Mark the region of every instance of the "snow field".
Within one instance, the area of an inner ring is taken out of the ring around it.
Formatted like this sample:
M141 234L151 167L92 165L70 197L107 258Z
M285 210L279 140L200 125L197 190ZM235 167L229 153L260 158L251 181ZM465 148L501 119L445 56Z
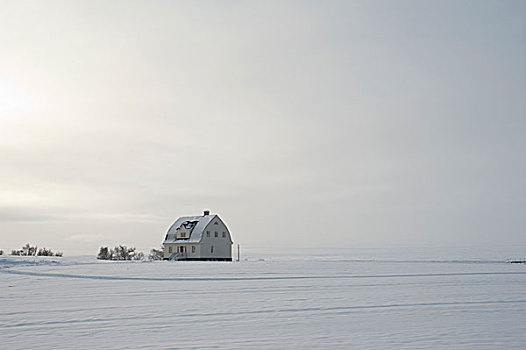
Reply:
M13 349L126 349L135 348L154 349L376 349L380 348L405 349L522 349L526 343L526 270L525 266L500 263L394 262L327 260L246 261L229 263L189 262L102 262L91 259L26 259L0 258L0 348Z

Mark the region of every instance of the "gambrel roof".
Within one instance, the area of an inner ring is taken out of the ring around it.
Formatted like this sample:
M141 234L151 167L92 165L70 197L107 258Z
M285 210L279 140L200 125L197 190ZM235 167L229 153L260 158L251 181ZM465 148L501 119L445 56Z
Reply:
M179 217L171 226L168 231L162 244L169 243L174 243L178 242L185 243L200 243L203 233L210 222L216 218L220 220L216 214L211 215L193 216ZM182 226L187 229L190 229L190 237L187 239L176 239L176 233L177 229Z

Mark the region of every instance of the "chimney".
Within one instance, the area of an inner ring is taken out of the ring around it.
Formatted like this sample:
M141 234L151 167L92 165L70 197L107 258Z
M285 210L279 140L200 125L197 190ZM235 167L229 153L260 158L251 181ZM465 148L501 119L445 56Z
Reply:
M205 210L204 212L204 216L206 216L210 214L210 211L209 210Z

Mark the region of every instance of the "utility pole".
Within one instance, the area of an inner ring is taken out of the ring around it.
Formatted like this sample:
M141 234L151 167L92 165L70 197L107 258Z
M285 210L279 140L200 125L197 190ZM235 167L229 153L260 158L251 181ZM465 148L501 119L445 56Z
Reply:
M239 263L240 259L240 246L238 243L237 248L238 253L237 256L237 260Z

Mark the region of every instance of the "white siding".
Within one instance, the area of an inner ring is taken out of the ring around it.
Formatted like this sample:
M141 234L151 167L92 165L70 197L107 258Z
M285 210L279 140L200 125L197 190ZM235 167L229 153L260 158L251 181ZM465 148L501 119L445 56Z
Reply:
M200 245L197 243L187 244L187 258L200 258ZM192 247L195 247L195 252L192 252Z
M231 247L232 243L230 235L228 230L224 224L219 217L217 217L209 223L205 229L203 233L201 244L201 258L221 259L228 258L232 257ZM215 232L219 233L218 234L218 238L215 237ZM225 236L223 239L222 233L225 232ZM214 246L213 252L211 252L211 247ZM208 237L208 230L210 233L210 237Z
M171 255L175 253L175 252L179 252L180 247L183 246L185 247L186 258L200 258L200 245L197 243L185 243L182 242L178 243L166 243L164 246L164 257L165 259L169 259ZM192 246L195 247L195 252L192 252ZM170 247L172 248L172 252L170 254Z

